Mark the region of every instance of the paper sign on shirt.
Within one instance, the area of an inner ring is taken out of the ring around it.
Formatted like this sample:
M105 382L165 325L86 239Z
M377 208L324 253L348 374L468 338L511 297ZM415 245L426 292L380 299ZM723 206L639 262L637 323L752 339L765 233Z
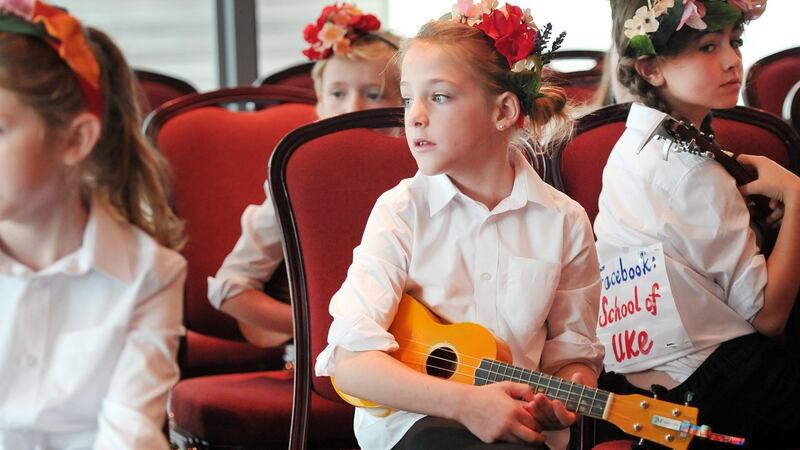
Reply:
M677 311L667 276L662 244L658 243L647 247L633 247L619 253L601 265L601 299L596 332L606 351L604 363L606 370L626 373L646 370L673 359L677 353L692 346Z

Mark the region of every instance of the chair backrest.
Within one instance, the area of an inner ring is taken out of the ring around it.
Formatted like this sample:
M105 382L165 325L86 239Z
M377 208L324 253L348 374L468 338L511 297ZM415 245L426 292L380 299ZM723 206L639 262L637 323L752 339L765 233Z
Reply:
M207 298L207 277L216 273L224 258L233 247L240 234L240 216L247 204L258 204L264 201L263 185L267 176L268 160L276 143L292 129L315 120L314 101L304 90L279 86L266 88L251 87L227 89L185 97L155 110L146 120L145 131L171 164L173 172L173 204L179 216L185 220L189 240L183 252L188 262L184 324L190 330L227 339L242 339L236 321L212 307ZM240 102L265 102L276 105L256 112L237 112L219 106Z
M598 210L598 197L602 187L602 173L611 151L624 130L630 103L605 107L579 119L573 139L553 154L554 185L581 204L593 223ZM724 148L736 154L745 153L767 156L796 173L800 163L800 141L793 130L778 118L768 113L750 107L738 106L730 109L714 111L713 125L719 142Z
M311 390L331 400L339 400L327 377L312 376L313 362L327 344L327 334L331 321L327 308L331 297L341 286L351 263L353 250L360 242L369 213L380 194L395 186L401 180L412 176L418 170L404 137L395 137L366 129L394 127L402 124L402 108L386 108L345 114L302 127L289 134L276 148L270 164L270 185L284 237L286 257L294 308L296 359L295 374L295 399L291 438L292 448L304 448L305 443Z
M168 101L188 94L197 93L197 89L189 83L183 80L166 75L141 69L135 69L134 73L137 79L140 90L140 98L139 102L142 111L145 115Z
M783 112L782 116L785 121L792 125L796 132L800 133L800 81L798 81L790 90L785 100L784 101Z
M259 86L275 84L293 86L313 90L314 88L314 83L311 76L311 72L316 62L304 62L289 67L256 80L255 85Z
M778 117L758 109L744 106L737 106L733 108L714 111L713 127L717 135L717 140L723 148L737 155L743 153L767 156L798 175L800 167L800 138L792 128Z
M625 124L630 107L629 103L606 106L578 119L574 137L562 147L554 152L552 160L554 186L581 204L593 223L598 211L598 198L602 185L602 173L611 151L625 129Z
M767 56L757 61L748 69L745 79L745 89L744 96L745 104L752 107L763 109L780 117L784 100L791 87L800 80L800 47L795 47Z
M591 101L599 88L603 77L603 70L605 62L606 52L594 50L565 50L554 52L551 64L544 70L549 76L549 80L563 87L568 97L579 104ZM578 66L576 68L570 66Z

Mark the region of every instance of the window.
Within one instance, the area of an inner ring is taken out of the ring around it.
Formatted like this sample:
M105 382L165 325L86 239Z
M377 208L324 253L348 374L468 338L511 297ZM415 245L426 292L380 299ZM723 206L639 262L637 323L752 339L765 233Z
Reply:
M215 89L218 85L215 9L215 2L211 0L143 0L129 1L107 0L62 0L54 3L66 8L86 25L94 26L110 35L123 52L132 67L150 70L179 78L192 84L201 91Z

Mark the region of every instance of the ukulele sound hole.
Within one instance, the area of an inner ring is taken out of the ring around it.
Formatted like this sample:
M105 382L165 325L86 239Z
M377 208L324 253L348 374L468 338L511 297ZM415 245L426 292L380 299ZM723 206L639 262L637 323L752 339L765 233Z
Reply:
M457 355L452 349L445 347L439 347L431 352L426 362L426 373L436 377L448 379L454 374L457 363Z

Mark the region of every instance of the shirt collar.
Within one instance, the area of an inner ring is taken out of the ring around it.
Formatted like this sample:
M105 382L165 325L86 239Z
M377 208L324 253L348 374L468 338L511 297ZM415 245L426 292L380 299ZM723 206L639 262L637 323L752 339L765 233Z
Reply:
M626 127L641 131L643 134L648 133L655 124L663 119L666 114L662 112L639 103L633 103L632 105L626 121Z
M515 171L515 176L511 194L494 209L493 213L499 213L504 211L522 208L528 202L535 202L549 208L554 207L553 200L545 184L520 152L514 151L512 158ZM430 216L435 215L457 196L460 192L447 175L439 174L428 178L428 193Z
M130 283L134 280L137 253L134 249L136 238L130 231L130 226L125 222L113 217L109 205L104 201L94 198L91 205L87 222L82 239L82 243L79 248L38 272L38 274L45 275L57 273L64 273L77 275L86 273L91 269L95 269L104 273L125 283ZM0 251L0 271L16 276L32 276L36 274L27 267Z
M90 217L84 235L83 245L79 251L81 259L87 269L91 267L96 269L123 282L129 283L134 280L137 253L137 236L131 232L132 226L122 219L114 217L112 207L105 201L95 198L92 203Z

